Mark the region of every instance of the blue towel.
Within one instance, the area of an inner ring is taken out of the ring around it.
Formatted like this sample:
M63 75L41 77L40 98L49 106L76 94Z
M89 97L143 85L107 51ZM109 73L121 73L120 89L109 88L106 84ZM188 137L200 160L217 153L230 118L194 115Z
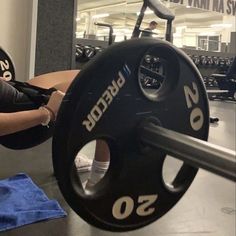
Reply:
M53 219L66 216L66 214L59 205L57 201L53 200L49 200L42 190L37 187L30 178L26 175L22 173L7 179L0 181L0 232L18 227L40 221L44 220Z

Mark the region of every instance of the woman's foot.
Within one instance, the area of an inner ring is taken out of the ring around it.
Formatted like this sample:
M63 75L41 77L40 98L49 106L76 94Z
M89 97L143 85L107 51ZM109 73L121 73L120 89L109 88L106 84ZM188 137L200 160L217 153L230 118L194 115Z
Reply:
M75 160L75 164L76 168L79 173L87 172L91 171L92 162L93 161L86 156L86 155L80 153L76 156Z

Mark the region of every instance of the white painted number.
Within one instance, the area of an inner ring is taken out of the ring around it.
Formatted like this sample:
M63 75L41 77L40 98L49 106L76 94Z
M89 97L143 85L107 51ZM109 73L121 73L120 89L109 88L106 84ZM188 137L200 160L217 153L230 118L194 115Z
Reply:
M193 105L197 105L199 101L199 93L197 85L193 82L192 84L193 88L191 89L190 87L186 86L184 86L184 90L186 101L187 106L190 110L193 106ZM204 121L204 118L202 110L198 107L196 107L191 111L190 118L190 124L193 130L197 131L201 129L203 125Z
M3 75L2 76L8 81L12 79L12 73L9 71L8 71L10 67L9 64L8 60L4 60L6 61L0 61L0 67L2 71L4 71Z
M192 101L194 104L198 104L199 100L199 94L197 86L195 83L192 83L194 92L187 86L184 86L184 90L186 99L187 105L188 108L192 108Z
M120 220L127 218L132 212L134 207L134 203L133 199L127 196L120 198L114 203L112 210L113 217Z
M119 220L122 220L127 218L131 215L134 210L134 201L131 197L127 196L126 196L119 198L114 204L112 210L113 217ZM159 195L146 195L144 196L139 196L138 199L138 203L141 204L137 207L136 212L136 214L140 216L147 216L152 214L155 210L155 208L150 206L157 200L158 196Z
M2 71L8 70L9 68L9 64L8 60L5 60L5 63L4 61L0 61L0 66Z
M12 79L12 75L10 71L5 71L3 74L3 78L4 78L8 81L10 81Z
M200 130L202 128L204 119L203 114L200 108L196 107L198 108L194 108L191 113L190 116L190 123L192 128L196 131Z
M147 216L152 214L155 210L155 208L154 207L150 207L157 199L157 195L149 195L145 196L139 196L138 201L138 203L142 203L137 209L136 213L138 214L136 215L143 216Z

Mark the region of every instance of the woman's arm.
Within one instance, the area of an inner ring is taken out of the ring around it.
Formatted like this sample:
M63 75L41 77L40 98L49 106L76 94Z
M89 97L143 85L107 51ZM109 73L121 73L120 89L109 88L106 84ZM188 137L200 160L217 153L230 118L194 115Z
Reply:
M41 109L37 109L37 110L24 111L20 112L8 113L0 113L0 136L1 136L13 133L27 129L38 125L45 122L48 118L48 114L45 110Z
M13 133L27 129L41 124L47 122L48 119L52 120L56 118L61 102L65 94L59 91L55 91L57 92L53 92L46 107L47 108L42 108L33 110L25 111L10 113L0 113L0 136L1 136Z

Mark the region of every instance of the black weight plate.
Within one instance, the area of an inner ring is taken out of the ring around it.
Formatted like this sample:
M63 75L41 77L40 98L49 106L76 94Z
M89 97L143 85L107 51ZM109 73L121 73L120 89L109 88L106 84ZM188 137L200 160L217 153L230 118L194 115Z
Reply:
M83 57L84 53L84 49L82 45L76 45L76 59L77 61Z
M137 229L151 223L165 214L174 206L187 190L197 173L197 169L184 164L172 184L173 188L166 186L163 180L162 171L165 154L148 148L142 149L137 136L137 127L144 119L152 117L158 120L163 127L202 139L207 140L209 125L208 99L201 76L196 67L184 53L167 42L145 38L126 41L110 47L97 57L84 68L72 84L65 97L58 115L53 142L53 164L59 186L66 200L72 208L76 212L89 223L100 228L113 231L125 231ZM107 174L98 184L91 195L86 195L79 179L74 169L74 159L80 149L90 141L95 139L105 139L109 145L111 154L111 163ZM145 89L140 87L140 68L145 61L145 55L154 56L165 62L166 70L162 86L151 94Z
M207 63L207 57L206 56L202 56L201 55L200 60L201 65L205 66Z
M200 62L200 60L199 56L195 55L197 56L193 56L193 61L196 66L198 66Z
M219 64L219 58L215 56L213 58L213 64L214 66L218 66Z
M0 77L4 77L7 81L14 80L15 80L15 70L14 65L9 55L0 47Z
M31 148L44 142L51 137L52 137L53 133L54 126L54 122L50 122L49 127L39 125L22 131L16 132L12 134L6 135L0 137L0 144L8 148L16 150ZM9 81L11 82L6 82L2 84L2 89L8 89L7 86L12 86L21 91L26 95L26 93L29 97L25 96L25 98L13 106L11 102L5 104L4 101L0 109L0 112L15 112L28 110L37 109L43 104L47 104L51 94L52 90L50 90L39 88L30 87L26 86L24 87L21 82L15 81ZM23 87L19 88L21 86Z
M49 127L39 125L35 127L22 131L13 134L2 136L0 138L0 144L10 149L17 150L27 149L39 145L47 140L52 137L54 128L54 126L52 122Z

